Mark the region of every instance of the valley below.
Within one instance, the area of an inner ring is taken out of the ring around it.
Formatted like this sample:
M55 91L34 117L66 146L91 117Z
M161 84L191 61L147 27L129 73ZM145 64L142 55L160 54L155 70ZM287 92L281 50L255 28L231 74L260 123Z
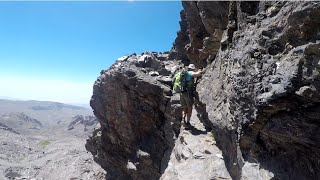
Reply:
M90 109L74 106L65 105L60 103L27 101L16 101L0 100L1 111L0 116L0 179L31 179L38 180L79 179L104 179L105 175L105 171L100 166L94 162L92 155L85 149L86 138L91 134L98 124L97 120L92 114ZM33 108L36 103L36 110Z

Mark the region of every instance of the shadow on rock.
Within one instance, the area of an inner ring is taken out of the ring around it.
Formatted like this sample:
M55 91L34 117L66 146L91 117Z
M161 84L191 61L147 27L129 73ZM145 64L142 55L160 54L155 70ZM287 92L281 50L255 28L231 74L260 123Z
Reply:
M193 136L194 135L196 136L199 135L206 134L209 132L207 131L200 130L195 127L192 125L186 125L185 130L189 130Z

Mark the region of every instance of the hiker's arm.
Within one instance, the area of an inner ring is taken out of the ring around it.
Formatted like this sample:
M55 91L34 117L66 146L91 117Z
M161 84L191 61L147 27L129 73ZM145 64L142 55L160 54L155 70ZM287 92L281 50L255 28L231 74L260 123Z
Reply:
M171 89L173 89L176 78L176 74L173 78L172 82L172 86Z
M192 72L192 76L194 77L198 77L202 76L203 71L200 69L196 72Z

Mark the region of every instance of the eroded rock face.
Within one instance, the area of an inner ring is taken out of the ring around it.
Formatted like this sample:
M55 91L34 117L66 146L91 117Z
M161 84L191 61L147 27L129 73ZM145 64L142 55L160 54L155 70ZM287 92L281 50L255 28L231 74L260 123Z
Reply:
M180 65L176 62L165 60L160 61L157 57L164 55L149 53L145 53L141 55L132 55L117 61L109 70L103 71L94 86L94 91L91 102L94 113L99 120L101 125L101 134L97 132L87 143L87 149L93 153L97 162L108 171L108 179L159 179L166 166L169 159L170 153L174 145L174 139L179 130L181 115L178 111L178 99L171 98L171 93L170 86L172 79L172 75Z
M320 4L315 2L230 2L229 22L227 32L223 38L227 41L222 47L214 61L207 68L206 73L198 85L199 97L206 111L205 122L215 130L220 147L223 152L228 169L233 179L249 178L256 179L262 178L297 179L319 179L320 175L319 162L320 149L318 145L320 132L319 87L320 31L320 18Z
M190 63L189 59L187 58L185 46L191 41L189 41L188 32L188 22L186 18L186 15L184 10L183 9L180 13L181 20L179 22L181 30L180 29L177 33L177 38L176 38L172 48L170 52L170 57L171 59L182 60L183 63L187 65L188 64Z
M188 58L191 62L195 64L199 67L206 67L207 63L214 59L220 47L220 41L222 37L223 30L225 30L227 25L228 6L229 2L202 2L184 1L182 2L186 16L188 24L188 29L189 43L185 46L186 54Z

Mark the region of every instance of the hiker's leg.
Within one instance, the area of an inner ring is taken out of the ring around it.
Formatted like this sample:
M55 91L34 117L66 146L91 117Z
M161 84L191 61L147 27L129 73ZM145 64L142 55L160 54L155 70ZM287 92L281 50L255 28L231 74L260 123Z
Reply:
M185 123L185 121L187 114L188 111L187 106L186 98L184 94L182 93L180 93L180 101L182 109L182 119Z
M192 107L193 106L187 108L187 123L189 123L191 118L192 112Z
M193 106L194 100L192 94L189 93L188 96L188 105L187 118L187 122L190 123L190 121L192 113Z

